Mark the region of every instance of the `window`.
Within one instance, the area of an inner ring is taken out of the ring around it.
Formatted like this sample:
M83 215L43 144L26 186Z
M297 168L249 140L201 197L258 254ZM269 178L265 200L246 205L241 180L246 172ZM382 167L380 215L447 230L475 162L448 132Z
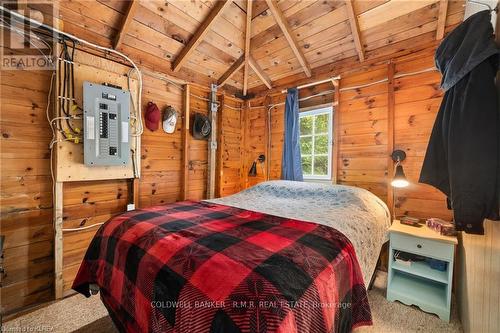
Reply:
M300 142L303 174L305 179L331 179L331 162L332 140L331 120L332 114L332 107L327 107L299 113L300 131Z

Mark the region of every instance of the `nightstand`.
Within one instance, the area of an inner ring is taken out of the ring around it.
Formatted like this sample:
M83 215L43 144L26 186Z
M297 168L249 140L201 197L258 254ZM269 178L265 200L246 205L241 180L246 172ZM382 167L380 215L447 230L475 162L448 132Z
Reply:
M449 321L450 317L453 270L455 247L457 243L457 237L443 236L424 225L420 228L403 225L396 219L389 230L390 236L387 295L389 301L397 300L408 305L415 305L424 311L437 314L442 320ZM400 251L446 262L446 269L442 271L431 268L428 263L420 261L412 262L409 266L394 260L394 251Z

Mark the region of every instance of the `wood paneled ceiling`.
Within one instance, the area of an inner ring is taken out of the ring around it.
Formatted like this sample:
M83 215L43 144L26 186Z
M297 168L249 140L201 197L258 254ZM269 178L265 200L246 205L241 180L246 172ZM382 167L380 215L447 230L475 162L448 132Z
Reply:
M102 45L116 47L146 67L200 83L217 82L243 90L251 89L265 85L271 87L274 81L300 73L309 76L313 69L347 58L355 58L361 61L373 58L391 48L396 52L400 50L402 42L426 43L440 38L462 21L465 1L429 0L253 0L202 0L136 0L132 1L114 0L60 0L58 4L59 16L63 23L63 30ZM246 69L248 82L244 83Z

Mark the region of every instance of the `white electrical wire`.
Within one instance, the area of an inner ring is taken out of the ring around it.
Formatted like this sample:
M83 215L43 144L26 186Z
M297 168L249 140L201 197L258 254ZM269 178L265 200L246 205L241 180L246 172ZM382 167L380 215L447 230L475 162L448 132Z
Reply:
M210 99L209 99L205 97L201 96L191 93L190 92L190 96L191 96L204 101L211 102ZM215 103L218 105L219 105L219 102Z
M222 107L227 108L234 110L239 111L243 110L242 109L242 107L234 107L227 104L223 104L225 105Z
M345 91L349 90L358 89L381 83L388 82L388 78L385 78L380 80L361 85L356 86L352 86L339 89L339 91ZM428 72L436 71L438 69L435 67L431 67L426 69L418 71L408 73L404 73L396 75L394 75L394 79L420 74Z
M140 119L139 124L139 129L136 128L136 132L131 134L133 136L141 136L143 133L144 129L142 121L140 105L141 94L138 93L137 100L138 103L136 104L134 100L133 94L130 87L131 87L130 83L132 71L133 73L135 69L131 69L128 73L127 83L128 87L128 89L130 92L130 96L132 103L134 111L134 116L130 117L136 121L137 121L138 117ZM138 110L136 105L138 105L139 109Z
M76 228L63 228L61 229L64 233L65 232L79 231L88 229L103 225L105 223L103 222L99 223L96 223L88 226L84 226Z
M340 92L350 90L358 89L381 83L387 82L388 80L388 78L385 78L383 79L365 84L361 85L353 86L342 88L339 89Z
M9 14L12 18L16 18L23 21L27 21L36 26L45 28L50 31L56 32L57 34L61 35L98 50L111 53L117 55L121 57L131 64L135 70L138 78L139 87L138 88L138 96L142 96L143 82L142 78L142 74L135 62L126 55L114 49L109 48L105 47L92 43L60 30L54 27L49 26L15 12L8 9L3 6L0 6L0 10ZM139 130L136 129L136 133L141 133L141 130L143 130L143 123L141 113L142 108L141 105L141 98L139 97L136 102L137 102L136 117L139 121ZM136 165L139 165L140 161L138 160L140 154L136 154ZM138 139L135 140L138 142Z
M48 56L44 53L42 51L36 44L32 42L31 37L33 37L39 41L43 44L50 50L50 54L52 54L52 47L45 41L35 34L30 34L29 38L26 37L26 33L22 30L15 27L6 22L0 16L0 23L1 21L0 27L9 29L10 31L14 32L23 37L23 39L29 43L32 46L37 49L40 54L44 57L45 57L48 63L52 64L53 60Z
M146 75L166 82L176 87L182 91L184 91L184 86L183 88L182 84L187 84L187 82L178 83L181 81L176 81L167 77L163 75L160 75L154 72L146 71L145 70Z
M268 150L268 155L266 159L268 163L267 165L269 171L271 156L271 144L272 140L271 135L272 135L271 126L271 109L275 107L280 106L285 104L285 102L282 102L269 105L267 110L268 114L268 144L267 142ZM366 87L380 83L387 82L389 78L385 78L380 80L361 85L348 87L339 89L339 92L344 91ZM437 69L436 67L433 67L414 72L406 73L399 74L394 76L394 79L409 76L420 74L428 72L436 71ZM299 102L310 99L316 97L332 93L336 90L329 90L317 94L305 97L299 100ZM258 108L257 106L253 108Z
M50 116L49 112L50 108L53 83L53 81L55 77L55 72L53 72L51 77L48 95L47 99L46 114L47 120L51 129L52 135L52 137L51 142L49 146L51 154L50 159L50 165L51 177L53 185L53 189L55 185L55 181L53 171L53 166L52 149L53 143L55 139L55 133Z
M100 46L54 28L41 24L44 28L79 42L80 43L106 52L113 53L123 58L130 63L133 67L129 72L128 81L130 92L130 77L133 70L136 72L139 84L138 91L138 97L135 104L131 91L131 97L134 110L135 128L136 146L138 146L139 139L144 130L141 114L141 100L143 84L141 72L136 64L126 55L116 50ZM53 165L53 157L54 145L60 142L67 141L72 141L75 139L61 139L57 140L53 122L62 119L79 119L76 117L56 117L51 120L49 112L55 71L51 77L50 85L47 100L46 115L52 134L52 139L49 146L50 152L50 168L52 184L52 199L55 203L55 181ZM33 24L40 25L38 22L6 9L0 5L1 10L8 13L12 16L22 20L26 20ZM26 33L7 23L2 19L1 27L5 27L21 35L26 39ZM104 224L98 223L90 226L77 228L62 228L62 232L71 231L77 231L91 228ZM53 60L48 57L28 38L31 45L38 49L41 54L46 57L50 64ZM139 154L135 154L136 161L134 164L134 176L139 174L136 169L139 162L138 159ZM38 40L48 46L52 54L52 48L44 41L35 34L33 34ZM58 96L58 100L65 99L74 100L73 98L69 98ZM70 62L64 59L62 61Z

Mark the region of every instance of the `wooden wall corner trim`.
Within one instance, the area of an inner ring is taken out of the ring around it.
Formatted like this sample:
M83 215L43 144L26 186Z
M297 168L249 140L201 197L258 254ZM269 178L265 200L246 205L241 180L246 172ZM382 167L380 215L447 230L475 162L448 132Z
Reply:
M265 109L265 120L264 141L265 141L264 152L266 160L265 163L265 179L267 182L270 178L270 161L271 139L271 122L269 108L269 99L267 96L264 101L263 105Z
M388 177L387 186L387 203L392 217L394 217L394 188L392 187L390 179L394 176L394 163L392 159L391 155L395 147L394 133L395 129L394 127L395 115L395 105L394 84L395 64L391 61L388 65L387 70L388 84L387 88L388 100L387 109L388 115L387 126L387 141L388 139L387 148L387 173Z
M183 92L183 117L184 115L182 130L182 165L181 196L181 200L186 200L187 198L188 187L189 179L189 144L190 138L189 134L190 124L190 84L185 84Z
M242 163L241 168L241 189L246 189L248 185L248 168L247 157L248 153L247 148L248 135L249 117L249 101L245 101L244 107L242 110L243 114L241 118L241 129L242 133L241 150L241 159Z
M63 182L54 182L53 205L53 214L55 234L54 245L55 276L55 298L59 299L63 298L63 228Z
M220 197L222 193L222 188L223 166L223 158L224 136L223 119L224 115L225 101L225 96L223 93L220 97L219 102L218 118L217 119L218 124L217 128L218 132L217 139L217 146L216 169L216 180L215 193L216 197Z
M338 165L339 153L340 135L339 130L340 132L340 89L340 80L332 80L334 87L333 102L332 100L333 112L332 122L333 124L332 128L333 134L332 157L332 168L331 166L332 174L332 183L337 185L338 181Z
M132 181L132 201L136 209L139 208L140 188L140 183L139 178L133 178Z

